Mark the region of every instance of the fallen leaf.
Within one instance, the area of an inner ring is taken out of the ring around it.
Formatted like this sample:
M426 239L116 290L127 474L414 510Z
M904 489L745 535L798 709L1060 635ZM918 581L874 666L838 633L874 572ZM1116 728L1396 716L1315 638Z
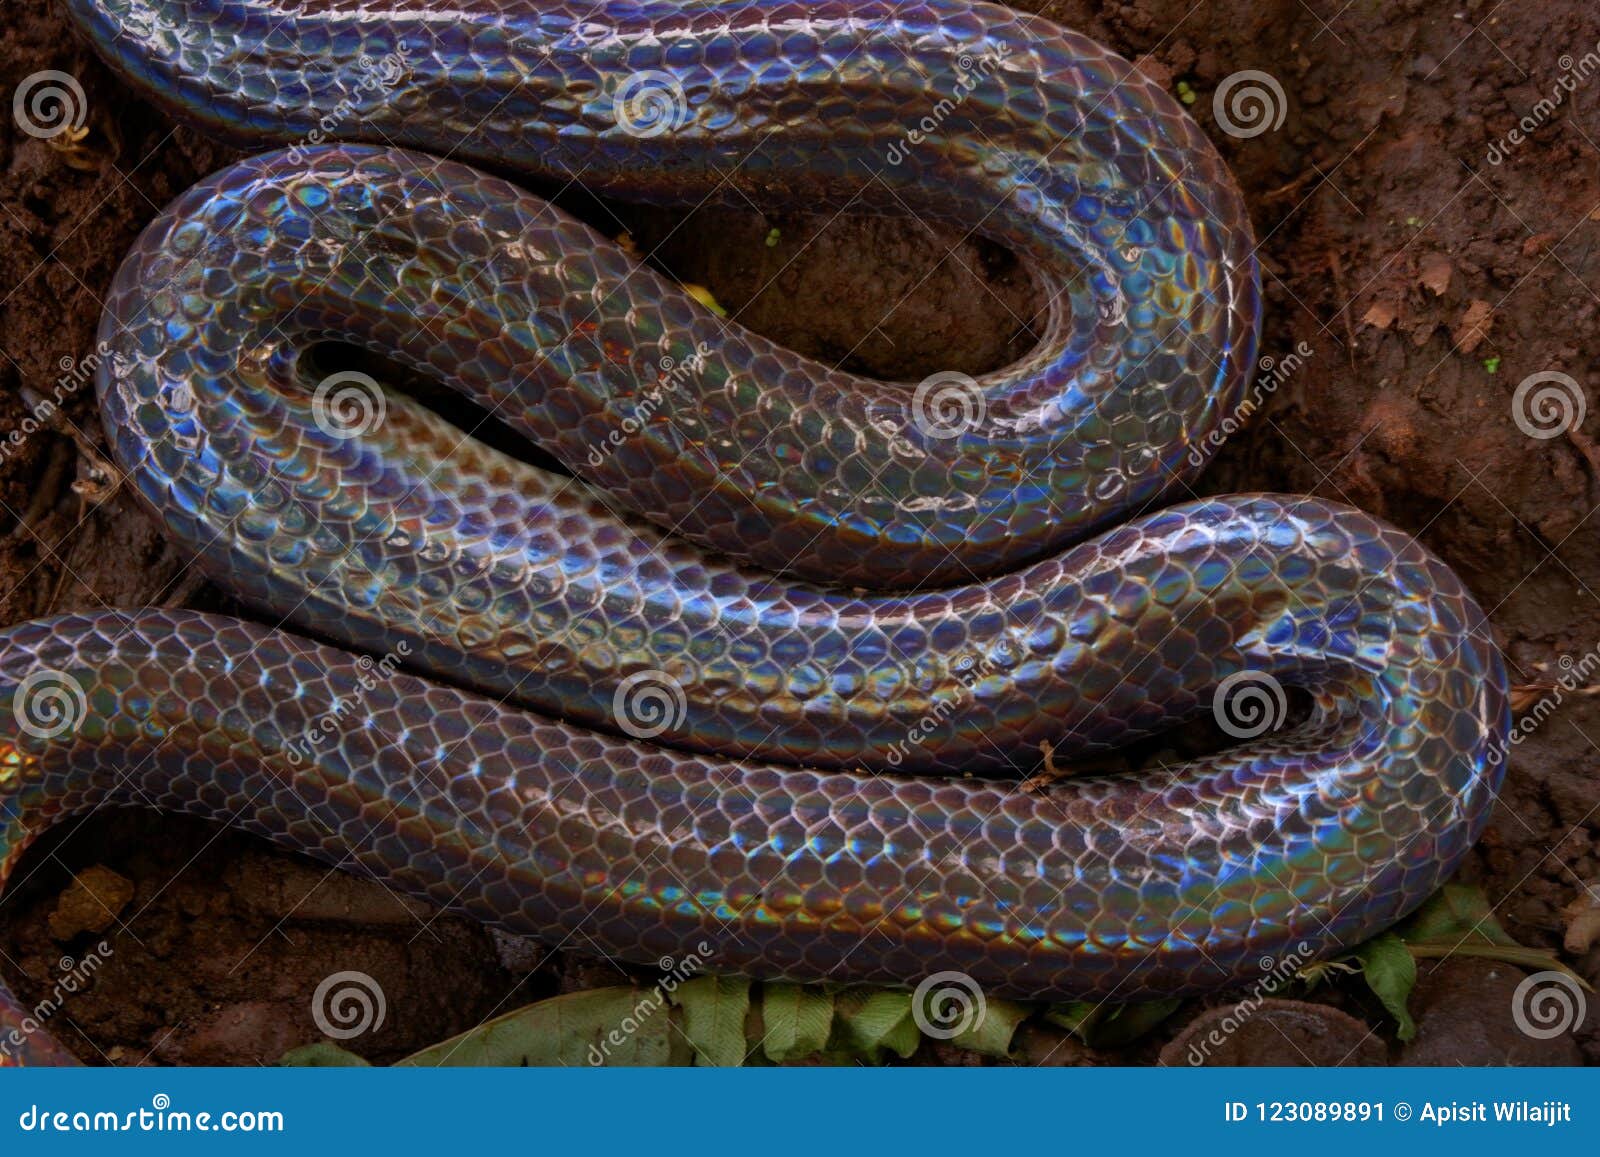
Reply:
M1470 303L1461 320L1453 332L1452 337L1459 351L1465 354L1471 354L1487 336L1492 321L1493 307L1487 302L1480 299L1473 299Z
M1442 297L1448 288L1453 270L1451 261L1444 254L1432 253L1422 257L1419 269L1419 282L1437 297Z
M1399 1025L1395 1036L1403 1042L1415 1037L1416 1026L1408 1007L1408 1000L1417 978L1416 960L1403 941L1391 932L1387 932L1357 947L1355 954L1361 965L1361 972L1368 986Z
M1537 701L1554 689L1554 683L1531 683L1513 686L1509 693L1510 706L1513 713L1519 715L1526 713Z
M360 1056L342 1048L331 1041L324 1041L292 1049L283 1055L276 1063L283 1067L369 1067L370 1063Z
M423 1067L540 1066L651 1066L688 1065L694 1056L681 1025L675 1022L682 1014L668 1004L668 996L659 990L612 987L560 995L500 1016L475 1028L399 1061L398 1065Z
M761 1006L764 1029L762 1048L769 1060L779 1063L801 1059L821 1052L828 1042L834 1016L834 999L831 993L790 983L771 983L764 987Z
M1600 939L1600 882L1591 882L1579 893L1575 899L1562 908L1561 913L1565 926L1564 946L1567 952L1577 955L1586 952Z
M745 1024L750 1005L750 980L741 977L703 976L684 983L672 995L672 1001L685 1012L683 1033L692 1047L700 1064L717 1067L737 1067L743 1064L749 1050L745 1034Z
M1381 330L1387 330L1393 325L1398 315L1396 310L1391 304L1381 301L1377 301L1366 311L1361 320L1363 324L1373 326Z
M1152 1031L1172 1015L1183 1003L1182 999L1169 997L1138 1003L1118 1005L1092 1001L1072 1002L1055 1006L1045 1013L1044 1020L1073 1033L1092 1048L1117 1048L1132 1043Z

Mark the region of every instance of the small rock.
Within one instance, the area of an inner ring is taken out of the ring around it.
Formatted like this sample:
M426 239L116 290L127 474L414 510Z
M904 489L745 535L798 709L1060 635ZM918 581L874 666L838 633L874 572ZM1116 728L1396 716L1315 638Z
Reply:
M1439 66L1438 62L1431 54L1423 53L1412 59L1408 72L1413 78L1424 80L1431 79Z
M64 942L83 932L103 932L114 924L135 893L134 885L124 877L104 866L95 865L76 875L71 885L62 892L48 920L50 935L59 942Z
M1528 1021L1527 992L1518 997L1518 987L1526 977L1520 970L1504 964L1468 958L1454 958L1440 962L1419 979L1410 1004L1418 1025L1418 1035L1405 1046L1400 1062L1407 1065L1526 1066L1582 1064L1581 1051L1571 1030L1540 1040L1518 1026L1518 1017ZM1536 1019L1534 1029L1544 1031ZM1574 999L1575 1008L1585 1002Z
M535 939L516 935L492 925L489 929L500 966L508 972L519 975L530 973L541 967L551 954L550 949Z
M1264 999L1206 1010L1161 1050L1160 1063L1170 1067L1219 1066L1367 1066L1387 1064L1385 1044L1368 1025L1329 1005L1274 999Z

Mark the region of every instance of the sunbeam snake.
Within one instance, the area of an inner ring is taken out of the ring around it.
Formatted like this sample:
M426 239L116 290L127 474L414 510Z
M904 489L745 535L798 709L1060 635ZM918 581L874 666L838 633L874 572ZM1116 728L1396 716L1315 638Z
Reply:
M641 963L711 945L708 968L763 977L910 985L947 971L995 995L1124 999L1208 991L1361 940L1409 912L1450 872L1481 829L1498 785L1508 713L1505 673L1481 613L1453 573L1412 537L1352 509L1311 498L1245 494L1148 511L1185 490L1244 397L1256 357L1260 297L1251 226L1231 175L1199 129L1153 81L1093 42L1041 19L966 1L606 0L590 5L522 0L66 0L73 17L114 70L177 117L236 143L292 145L223 170L184 194L148 227L120 268L102 318L98 396L116 464L210 577L268 617L361 654L220 616L157 609L60 616L0 632L0 880L46 824L109 803L151 805L225 821L487 922ZM1020 254L1046 302L1034 350L1002 371L911 386L867 380L803 358L714 314L598 232L469 163L636 200L895 212L975 230ZM331 340L359 346L470 398L564 463L574 477L539 469L473 440L407 395L369 393L357 372L320 373L310 347ZM1062 759L1157 733L1212 707L1224 721L1242 703L1238 745L1202 759L1021 789L1045 742ZM0 1062L65 1063L71 1056L15 997L0 988ZM1304 688L1310 719L1280 727L1284 687Z

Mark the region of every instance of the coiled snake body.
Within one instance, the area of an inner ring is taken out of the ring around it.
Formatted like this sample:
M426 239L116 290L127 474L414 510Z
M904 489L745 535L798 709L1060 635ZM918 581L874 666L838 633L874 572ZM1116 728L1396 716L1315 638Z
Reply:
M113 801L217 817L489 922L645 962L711 943L707 967L762 976L907 984L952 971L997 994L1123 998L1204 991L1249 977L1265 957L1310 961L1409 912L1453 867L1485 822L1508 718L1504 673L1480 613L1453 573L1411 538L1356 511L1308 498L1238 495L1133 516L1192 475L1243 394L1254 359L1259 302L1249 226L1232 179L1200 132L1164 94L1113 54L1044 21L970 3L847 4L344 0L288 9L249 0L68 0L73 15L113 66L180 116L234 140L295 145L230 167L186 193L148 228L120 269L102 320L101 404L115 459L209 575L262 611L365 655L191 611L112 611L24 623L0 634L2 871L48 821ZM913 212L975 227L1026 257L1051 301L1038 348L1004 371L912 387L868 381L810 362L717 317L597 234L502 179L398 145L651 200L737 199ZM561 460L577 478L539 470L472 440L415 401L365 391L361 374L317 374L309 348L330 338L368 348L469 396ZM1214 705L1221 718L1253 696L1266 715L1233 720L1241 745L1191 762L1019 791L1043 740L1062 758L1154 734ZM1305 688L1311 718L1277 731L1284 686ZM43 1030L8 1058L66 1059ZM27 1015L0 989L0 1031Z

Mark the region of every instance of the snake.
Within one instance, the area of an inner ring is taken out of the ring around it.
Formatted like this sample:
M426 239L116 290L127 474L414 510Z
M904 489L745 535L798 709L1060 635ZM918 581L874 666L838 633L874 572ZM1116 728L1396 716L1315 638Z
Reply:
M60 614L0 630L0 884L50 823L108 805L153 807L216 819L477 920L559 946L572 938L639 965L703 951L708 969L767 980L965 988L997 997L1128 1001L1209 993L1327 957L1393 924L1435 891L1482 832L1499 786L1510 711L1504 666L1482 612L1454 572L1412 535L1338 502L1268 493L1194 498L1189 486L1246 404L1260 331L1260 272L1243 195L1198 124L1147 74L1091 40L1037 17L967 1L423 0L66 0L71 18L116 74L183 123L258 150L187 190L148 226L118 270L101 319L96 391L117 474L214 583L275 625L162 607ZM1000 370L887 383L803 357L723 317L630 251L524 185L650 202L901 214L979 234L1017 253L1043 302L1033 349ZM0 1063L71 1063L43 1014L0 987ZM1094 758L1209 715L1230 743L1110 775ZM478 437L478 422L399 385L442 386L538 449L534 455Z

